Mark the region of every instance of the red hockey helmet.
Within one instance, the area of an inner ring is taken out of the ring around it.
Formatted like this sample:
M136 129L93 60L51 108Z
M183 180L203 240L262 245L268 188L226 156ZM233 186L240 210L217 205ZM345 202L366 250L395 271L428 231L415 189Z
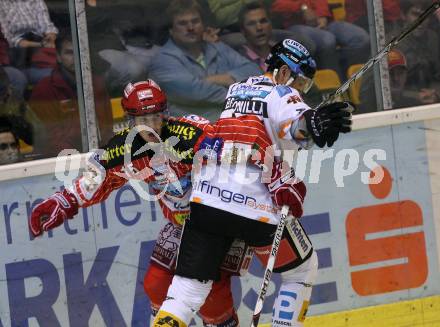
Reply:
M130 83L125 87L123 97L121 101L121 104L124 110L128 115L137 116L153 113L162 112L167 109L167 99L165 94L153 80L149 79L148 80L135 83L134 84Z

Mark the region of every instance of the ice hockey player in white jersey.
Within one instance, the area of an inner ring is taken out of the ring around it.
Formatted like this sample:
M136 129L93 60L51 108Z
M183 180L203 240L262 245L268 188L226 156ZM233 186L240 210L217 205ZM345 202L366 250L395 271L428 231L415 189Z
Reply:
M256 247L256 255L267 257L279 219L278 210L287 204L293 217L300 218L303 213L303 205L306 189L304 183L296 178L283 157L287 150L295 148L309 148L314 144L320 147L332 146L340 134L351 131L351 104L343 102L336 102L312 111L303 101L300 94L310 89L316 68L315 62L305 47L294 40L286 39L273 47L266 61L268 68L267 73L230 86L222 115L215 125L216 131L214 137L203 140L201 147L211 151L218 150L215 158L202 167L193 184L190 219L185 224L176 271L166 299L155 318L154 326L188 326L193 314L200 308L209 292L213 281L219 279L219 267L234 238L244 239L249 245ZM287 223L280 246L280 252L273 271L281 274L282 283L273 309L272 326L302 326L311 295L311 287L317 275L317 256L298 219L291 218Z

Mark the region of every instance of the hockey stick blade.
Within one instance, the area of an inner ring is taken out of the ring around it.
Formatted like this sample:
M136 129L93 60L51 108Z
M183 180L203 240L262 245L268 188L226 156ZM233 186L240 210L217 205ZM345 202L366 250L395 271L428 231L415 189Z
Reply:
M283 206L280 215L280 220L277 227L268 260L264 274L262 283L255 307L250 327L257 327L263 307L263 305L267 290L270 282L273 269L276 257L279 247L284 229L287 219L289 208L288 206Z
M408 26L398 35L391 39L387 45L373 57L366 62L362 68L349 78L345 83L340 86L337 90L330 94L328 98L320 103L316 108L318 108L326 104L330 103L340 95L348 90L352 83L353 83L378 62L395 46L399 43L422 23L429 16L435 11L440 8L440 1L435 2L429 7L412 23Z

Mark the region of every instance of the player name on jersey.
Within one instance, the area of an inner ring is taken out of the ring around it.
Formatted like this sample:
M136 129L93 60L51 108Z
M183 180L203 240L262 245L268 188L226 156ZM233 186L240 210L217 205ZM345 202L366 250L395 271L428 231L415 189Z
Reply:
M261 116L265 118L269 117L268 116L267 111L267 103L262 101L254 100L244 100L231 97L227 99L224 110L232 110L236 113L243 114L251 114Z

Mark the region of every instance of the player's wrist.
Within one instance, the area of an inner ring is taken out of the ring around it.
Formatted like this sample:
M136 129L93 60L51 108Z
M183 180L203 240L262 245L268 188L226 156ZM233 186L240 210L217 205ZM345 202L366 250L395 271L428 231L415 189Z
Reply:
M65 209L67 214L67 218L70 219L74 217L78 212L79 206L78 201L74 194L69 191L67 190L69 189L65 189L60 192L56 192L52 197L56 198L57 202L59 202L61 206Z
M308 131L307 126L306 120L304 116L302 116L298 119L291 125L290 132L292 139L297 143L300 148L305 149L310 149L314 144L314 142L311 133Z

